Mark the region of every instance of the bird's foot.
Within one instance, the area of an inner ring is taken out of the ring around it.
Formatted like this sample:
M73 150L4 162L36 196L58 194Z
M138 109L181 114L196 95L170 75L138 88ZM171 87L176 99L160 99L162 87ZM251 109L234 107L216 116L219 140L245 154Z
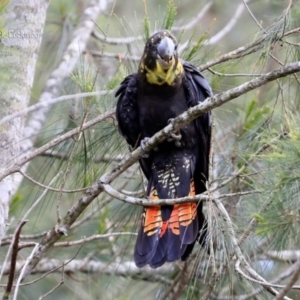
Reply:
M146 153L146 149L144 148L146 148L146 144L149 140L150 139L149 137L145 137L145 138L141 140L140 145L142 150L145 152L142 156L143 158L147 158L149 157L149 153Z
M170 132L170 136L167 140L168 142L172 142L175 141L175 146L180 147L181 147L181 143L180 141L182 137L181 132L180 134L180 130L176 130L178 131ZM168 122L169 124L173 122L174 119L172 118L168 120Z

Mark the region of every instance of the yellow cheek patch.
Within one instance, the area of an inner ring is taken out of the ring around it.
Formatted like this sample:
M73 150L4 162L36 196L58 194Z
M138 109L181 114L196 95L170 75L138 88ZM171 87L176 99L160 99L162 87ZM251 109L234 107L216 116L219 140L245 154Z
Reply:
M145 66L144 67L147 72L146 75L147 81L151 84L162 85L166 83L171 86L174 84L175 80L183 71L183 67L180 61L178 60L176 68L174 68L175 60L173 60L171 67L166 71L162 68L158 61L157 63L156 61L156 66L154 70L151 70Z

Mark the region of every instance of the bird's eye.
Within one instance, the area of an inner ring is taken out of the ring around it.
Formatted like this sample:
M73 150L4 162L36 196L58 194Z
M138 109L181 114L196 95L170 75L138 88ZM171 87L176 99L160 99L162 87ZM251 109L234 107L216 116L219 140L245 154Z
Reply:
M176 43L174 50L175 48L175 51L177 51L178 45Z

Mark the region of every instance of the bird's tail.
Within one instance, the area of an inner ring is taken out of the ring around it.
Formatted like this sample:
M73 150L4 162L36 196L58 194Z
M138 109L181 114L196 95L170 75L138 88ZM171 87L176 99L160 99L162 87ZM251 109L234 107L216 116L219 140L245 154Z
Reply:
M139 230L135 248L134 256L135 262L138 267L142 267L148 264L153 268L156 268L167 262L175 261L181 258L186 258L190 253L196 240L199 236L199 224L197 203L187 202L189 203L176 204L172 206L153 206L145 208L142 216L141 225ZM153 186L148 199L155 201L159 199L157 191ZM190 188L187 196L195 196L195 188L193 179L190 183ZM201 218L204 218L201 206Z

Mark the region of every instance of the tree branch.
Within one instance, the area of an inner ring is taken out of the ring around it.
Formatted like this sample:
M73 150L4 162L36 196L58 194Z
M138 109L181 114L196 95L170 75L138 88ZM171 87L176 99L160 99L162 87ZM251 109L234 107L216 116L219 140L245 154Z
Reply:
M92 20L96 19L100 12L103 12L106 8L107 4L107 0L90 0L88 5L84 11L78 25L73 34L71 41L66 50L59 65L51 74L45 85L39 100L39 103L51 101L58 93L63 80L70 75L76 65L81 54L85 49L88 40L95 24ZM29 149L33 148L35 140L43 126L46 120L49 110L49 106L46 108L42 106L32 114L28 122L23 131L23 139L20 148L20 153L28 153ZM20 178L15 184L13 188L15 192L22 181ZM25 165L23 170L26 171Z
M110 94L114 91L108 90L106 91L100 91L81 93L74 94L61 96L56 98L51 99L46 102L39 102L24 109L4 117L0 120L0 125L1 125L6 122L8 122L16 118L21 117L26 115L30 112L41 109L49 109L49 106L59 103L63 101L74 100L74 101L83 98L97 96L101 96Z
M285 298L285 296L291 288L296 288L292 286L294 285L294 284L297 280L299 276L300 270L300 261L298 261L297 264L296 270L295 270L293 275L290 280L286 285L278 294L274 299L275 300L281 300Z
M167 138L172 131L176 131L204 113L225 103L245 93L276 79L289 75L300 70L300 62L295 62L289 64L284 67L268 73L260 78L254 79L228 91L222 93L211 97L180 115L170 124L150 138L145 147L145 151L150 151L160 142ZM103 190L103 184L109 184L134 163L145 153L140 147L135 150L125 159L109 172L105 174L84 193L70 209L58 226L61 228L61 232L66 232L75 221L86 208ZM46 253L60 237L57 233L56 227L53 227L47 234L41 242L33 258L24 273L24 278L28 275Z
M109 275L126 276L124 277L133 276L141 276L141 269L135 266L134 262L129 261L121 263L112 263L102 262L98 260L73 260L67 264L64 264L65 260L43 258L32 271L31 274L36 274L45 273L53 270L53 272L59 272L59 269L64 265L64 273L73 272L80 272L90 274L95 273L99 273ZM156 270L156 274L164 275L168 275L178 268L174 265L168 264L163 266ZM147 276L151 277L153 274L153 270L148 266L143 268L143 276ZM10 267L9 264L0 267L4 267L4 274L8 276ZM24 264L24 260L19 260L16 264L17 269L21 268Z
M115 114L115 109L112 109L97 117L70 131L55 138L48 143L26 154L21 155L19 159L15 163L10 166L6 166L8 167L0 173L0 180L1 180L8 175L12 173L17 172L22 168L22 166L37 156L41 154L62 142L95 125L96 124L110 117Z
M28 221L25 220L21 221L16 229L16 232L15 232L13 241L11 241L13 246L12 249L12 254L11 259L9 276L7 285L3 296L3 300L8 300L12 289L14 278L16 265L17 255L19 250L18 246L20 235L22 228L27 222Z

